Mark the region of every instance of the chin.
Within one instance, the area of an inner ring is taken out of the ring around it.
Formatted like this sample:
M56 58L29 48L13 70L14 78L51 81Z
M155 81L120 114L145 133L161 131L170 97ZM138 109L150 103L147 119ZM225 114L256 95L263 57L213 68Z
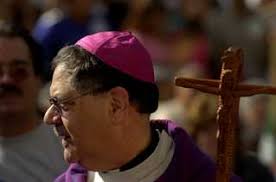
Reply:
M69 163L75 163L79 161L78 156L76 151L69 148L65 148L64 151L64 160Z
M23 109L6 109L0 108L0 119L1 117L3 121L0 122L6 121L7 121L7 122L12 120L15 121L19 121L15 119L19 117L20 117L20 116L25 114L26 112L25 113ZM3 119L4 118L6 119Z

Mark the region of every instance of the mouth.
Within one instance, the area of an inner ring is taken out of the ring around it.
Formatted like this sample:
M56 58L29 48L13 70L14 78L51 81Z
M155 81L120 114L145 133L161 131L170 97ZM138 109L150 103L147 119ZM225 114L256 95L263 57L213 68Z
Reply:
M0 98L2 102L6 102L10 101L11 102L19 99L22 98L20 95L12 93L7 93L5 94L0 94Z
M54 127L54 131L56 135L61 141L62 145L64 149L71 148L73 145L74 144L72 138L62 123L58 124L57 123Z
M57 124L56 126L55 124L54 131L56 135L57 136L61 139L63 140L67 140L67 141L71 140L71 138L69 134L65 128L62 124Z
M63 138L62 138L61 142L62 140L62 145L64 148L68 148L72 143L72 141L70 137L66 138L67 137Z
M6 89L0 86L0 97L21 97L23 96L23 92L17 88L10 89Z

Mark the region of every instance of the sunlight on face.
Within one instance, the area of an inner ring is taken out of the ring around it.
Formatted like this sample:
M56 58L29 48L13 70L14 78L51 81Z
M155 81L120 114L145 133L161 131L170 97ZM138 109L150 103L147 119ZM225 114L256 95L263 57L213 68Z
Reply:
M55 125L57 135L61 137L64 150L64 157L67 162L78 162L85 164L92 160L96 168L103 155L107 152L112 133L110 125L110 117L108 113L109 109L109 97L105 94L100 94L95 96L91 95L84 95L80 97L72 102L65 104L62 110L62 114L58 114L54 110L52 104L45 114L44 121L48 124ZM71 77L63 66L64 65L59 65L54 72L52 82L50 89L50 96L55 97L60 99L69 97L80 94L71 86Z

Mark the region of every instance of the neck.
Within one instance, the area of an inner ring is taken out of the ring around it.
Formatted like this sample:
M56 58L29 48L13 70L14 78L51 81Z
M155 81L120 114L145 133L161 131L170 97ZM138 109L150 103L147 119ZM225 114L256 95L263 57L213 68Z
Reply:
M10 137L15 137L26 133L30 131L36 127L39 123L39 119L38 115L34 114L33 115L17 114L12 114L10 115L0 115L0 136L9 138Z
M129 128L124 131L129 131L124 134L126 134L123 138L127 139L124 144L125 145L121 148L123 149L120 153L121 156L119 158L121 157L121 163L118 168L127 165L127 167L130 162L131 164L133 160L147 149L151 142L151 132L150 123L147 118L142 121L133 122L135 123L135 124Z
M144 119L139 118L134 120L126 119L127 123L123 124L123 126L119 127L108 137L111 141L109 142L108 149L116 149L111 151L109 150L104 150L99 153L99 157L88 158L85 160L79 161L83 166L90 170L95 171L107 171L117 169L125 165L131 161L144 151L150 145L151 141L151 132L149 119L145 117Z
M157 131L152 127L151 128L151 135L150 144L148 144L148 146L133 159L128 162L122 166L120 167L120 171L124 171L132 168L138 165L144 161L153 153L155 149L158 144L159 140L159 136Z

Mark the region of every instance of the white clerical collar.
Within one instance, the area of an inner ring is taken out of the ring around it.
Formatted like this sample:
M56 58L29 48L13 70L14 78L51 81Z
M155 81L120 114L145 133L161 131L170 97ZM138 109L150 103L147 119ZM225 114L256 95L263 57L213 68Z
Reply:
M118 170L114 170L106 172L95 172L89 171L88 176L88 182L153 182L164 173L171 161L174 153L174 143L171 137L163 130L160 134L159 132L160 139L158 144L156 148L152 154L144 161L138 165L131 169L123 171Z

